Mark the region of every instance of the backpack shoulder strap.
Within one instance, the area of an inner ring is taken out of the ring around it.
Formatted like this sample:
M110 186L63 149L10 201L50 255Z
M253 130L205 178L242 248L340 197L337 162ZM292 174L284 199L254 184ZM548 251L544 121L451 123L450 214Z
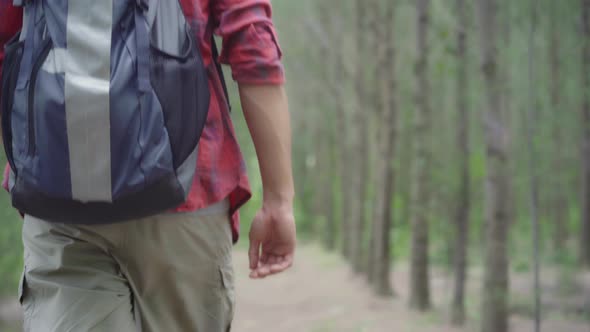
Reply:
M231 104L229 98L229 96L225 79L221 65L218 60L219 56L219 52L217 46L213 33L211 35L211 44L213 61L216 68L217 73L221 82L224 94L225 100L226 103L229 111L231 111Z

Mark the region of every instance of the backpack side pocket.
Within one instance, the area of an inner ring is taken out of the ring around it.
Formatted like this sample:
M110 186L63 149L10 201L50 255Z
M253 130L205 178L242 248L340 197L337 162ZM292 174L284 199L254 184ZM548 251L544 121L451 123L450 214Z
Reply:
M204 127L209 107L210 97L207 74L200 54L188 30L186 32L186 39L181 54L174 54L158 48L152 42L150 58L150 71L151 83L161 105L164 115L166 128L169 134L173 157L173 163L176 170L195 150Z
M21 33L17 33L5 46L5 57L2 67L2 71L0 107L3 144L8 161L12 170L16 173L16 167L14 161L12 143L12 119L11 115L13 106L15 89L17 84L21 61L23 56L24 42L19 40Z

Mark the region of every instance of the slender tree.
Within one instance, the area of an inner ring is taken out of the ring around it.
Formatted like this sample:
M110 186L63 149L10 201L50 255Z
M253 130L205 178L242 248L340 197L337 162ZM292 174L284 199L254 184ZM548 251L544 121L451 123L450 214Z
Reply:
M383 188L384 171L390 161L386 160L384 154L385 134L385 130L384 115L387 110L387 106L383 101L383 93L384 75L388 74L385 69L387 60L384 53L384 45L386 42L383 33L385 29L392 29L388 22L384 20L381 5L384 2L380 0L371 0L367 2L370 13L368 23L371 44L370 47L374 56L376 64L373 73L376 83L376 88L372 89L370 98L375 109L372 113L375 119L374 129L374 144L377 148L377 157L374 161L376 170L373 183L375 195L370 226L370 240L368 244L368 258L367 279L370 285L376 286L378 282L378 276L381 262L379 249L384 245L380 241L382 240L381 233L383 214L384 195Z
M354 174L354 170L350 162L352 155L352 144L350 135L339 135L338 143L340 147L339 160L339 182L341 195L340 210L340 218L342 222L341 233L341 249L345 257L350 251L350 245L351 241L349 229L351 224L350 206L355 197L353 191L349 189L349 180ZM351 128L351 108L347 106L346 97L346 91L342 86L341 82L346 78L345 74L345 51L343 47L346 32L342 29L342 25L335 17L333 21L334 33L334 37L333 41L336 52L334 61L335 65L335 73L333 86L336 103L336 119L338 133L345 133Z
M354 193L354 198L350 202L350 225L349 229L350 249L349 257L355 272L360 272L362 268L362 243L365 197L366 199L365 180L367 162L365 152L367 148L367 130L368 122L367 113L364 108L366 107L365 63L366 36L366 20L367 12L365 0L356 0L356 28L355 32L356 40L356 49L357 53L355 69L355 82L356 102L352 125L355 129L352 133L354 138L355 157L347 161L354 166L354 175L349 179L351 188L348 190Z
M384 162L381 171L383 182L380 201L382 211L378 216L376 232L372 234L377 236L375 248L375 254L378 262L375 274L375 289L378 295L388 296L393 294L390 278L391 250L391 237L390 233L393 217L393 202L395 171L393 163L395 151L397 113L397 106L395 96L395 51L393 30L397 0L388 0L386 4L383 21L381 25L384 48L380 84L380 92L382 104L382 132L381 157Z
M340 167L339 171L340 175L340 187L342 195L342 201L340 206L342 223L341 232L341 249L342 255L346 258L350 258L352 254L352 229L353 225L352 206L354 202L358 198L350 187L352 179L356 176L354 166L351 161L353 158L353 148L354 128L352 118L355 112L354 107L349 107L347 103L347 98L346 91L342 85L345 78L344 74L346 68L344 43L346 31L343 28L344 24L339 24L335 17L334 19L335 30L333 46L337 51L335 62L338 69L336 73L333 87L336 101L339 105L335 108L338 110L337 119L337 127L338 133L348 133L345 135L340 135L340 139L339 143L340 147L339 161Z
M325 193L329 195L322 200L326 202L325 211L326 224L325 225L323 239L324 244L327 250L334 250L336 246L337 231L337 227L335 213L335 208L338 202L337 201L334 194L335 191L334 187L333 178L329 172L324 172L325 175L328 180L327 183L328 188ZM330 128L330 132L328 153L326 170L330 171L336 168L336 146L337 142L335 128Z
M431 119L430 96L429 68L428 63L429 54L428 33L430 18L429 14L430 0L416 0L417 16L417 47L418 57L415 68L417 83L415 125L414 132L416 160L415 167L415 177L412 206L413 210L411 258L410 307L421 311L430 309L429 270L428 246L429 238L429 227L428 216L431 197L429 191L431 153L430 149Z
M336 240L340 239L341 254L346 257L350 254L351 234L350 202L356 199L353 191L349 189L349 180L354 171L350 162L353 142L350 135L338 135L352 129L351 109L348 105L346 91L348 86L342 83L351 77L346 65L346 51L344 45L346 34L342 17L347 14L344 8L338 7L339 15L334 15L334 6L337 0L325 0L317 3L312 11L318 13L316 21L308 22L310 32L315 32L316 39L312 42L317 46L309 50L319 52L316 56L323 60L320 64L321 80L321 90L324 94L323 100L328 100L329 108L334 114L326 117L321 121L314 121L323 129L327 131L328 135L327 139L331 146L330 158L333 162L324 163L321 168L325 168L322 173L329 179L330 189L321 191L330 193L332 197L332 212L327 213L327 223L324 236L324 241L327 248L335 248L337 244ZM324 187L327 182L321 182ZM340 195L334 195L337 190ZM315 188L318 189L317 181Z
M484 125L487 169L485 183L485 231L486 229L483 288L481 332L508 332L508 276L507 237L509 221L507 196L509 186L507 157L508 145L508 140L501 100L501 92L498 77L499 71L498 67L496 42L497 38L497 0L479 0L480 10L482 57L482 69L485 85Z
M320 155L322 162L318 171L323 176L322 183L322 197L321 202L326 223L323 232L323 243L327 250L334 250L336 247L337 231L336 216L336 208L341 203L336 199L335 190L335 182L340 183L341 172L338 171L344 166L337 162L338 158L338 143L336 123L341 111L337 111L338 107L341 107L341 103L330 102L326 107L331 112L326 116L327 121L321 123L320 127L327 131L327 139L323 140L327 146L325 155ZM339 98L340 90L335 82L338 81L342 69L341 61L333 61L331 60L341 58L339 48L334 45L330 45L327 50L329 54L328 58L332 61L324 61L324 67L326 74L325 85L333 87L325 90L330 97L325 99L332 101ZM336 18L331 13L331 5L329 0L318 3L318 9L320 24L328 37L329 40L336 41L340 32L335 27ZM338 170L335 177L334 170Z
M469 152L470 148L469 131L468 88L468 62L467 49L468 13L466 6L466 0L457 0L456 7L458 20L456 29L457 47L456 55L457 67L456 90L456 104L458 116L457 144L459 152L459 177L460 181L455 220L454 262L455 278L452 306L452 315L451 320L453 324L462 325L465 319L465 310L464 299L467 259L467 249L469 229L469 218L471 202L470 191L471 180L469 166Z
M536 132L537 116L536 109L537 105L535 89L536 85L535 56L535 39L537 24L537 0L530 0L531 8L531 27L529 35L528 58L529 76L528 74L529 88L529 106L527 126L527 141L529 156L530 197L530 209L533 244L533 258L534 272L533 291L535 295L534 308L535 332L540 332L541 327L540 298L540 269L538 205L539 197L539 182L537 166L537 153L535 141Z
M581 261L586 267L590 267L590 74L590 35L590 0L581 0L582 43L581 49L582 53L581 74L582 72L582 103L581 110L583 131L582 129L582 180L581 201L582 215L581 250Z
M553 213L552 217L554 226L553 239L554 249L558 252L563 252L565 248L565 243L568 236L567 231L567 198L565 190L563 171L565 169L563 149L564 144L563 125L562 121L553 121L552 125L553 147L553 169L555 170L552 190L550 207ZM550 86L551 112L554 114L562 114L561 99L561 73L562 69L560 53L561 46L558 26L559 3L552 1L549 17L549 52Z
M513 62L510 51L513 44L512 29L514 17L515 6L519 6L513 0L497 0L497 9L496 13L499 35L496 41L497 53L498 75L500 82L500 93L502 113L505 115L504 120L505 131L513 133L522 133L519 142L526 142L525 128L523 127L526 122L525 118L521 112L513 112L515 102L513 94L515 83L511 66ZM512 217L516 214L516 199L512 196L515 191L511 180L516 169L519 165L519 159L522 155L521 150L527 146L516 144L508 148L507 154L514 157L508 159L508 180L511 185L507 193L507 199L508 203L507 208L508 219L512 222L517 219Z

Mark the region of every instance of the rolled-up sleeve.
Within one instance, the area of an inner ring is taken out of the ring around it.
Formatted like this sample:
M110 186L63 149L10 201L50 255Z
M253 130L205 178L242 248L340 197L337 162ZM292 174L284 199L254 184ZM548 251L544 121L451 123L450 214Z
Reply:
M272 11L270 0L214 0L212 10L216 23L215 33L223 38L223 46L219 61L224 64L230 65L233 79L239 83L258 84L282 84L285 80L284 68L282 62L282 52L272 20Z

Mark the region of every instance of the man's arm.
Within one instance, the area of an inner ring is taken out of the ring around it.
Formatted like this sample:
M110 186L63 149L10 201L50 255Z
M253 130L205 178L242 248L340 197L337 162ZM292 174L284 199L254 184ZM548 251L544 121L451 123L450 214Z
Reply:
M215 32L223 38L223 45L220 61L231 66L233 79L238 82L242 107L257 153L263 185L263 204L253 221L250 233L250 244L249 257L252 278L260 278L283 271L292 265L295 246L295 223L293 213L293 198L294 194L291 164L291 133L287 100L283 85L285 79L281 58L282 54L271 18L271 5L269 0L211 0L214 19L217 25Z
M291 167L291 131L287 97L283 85L254 85L240 84L239 88L242 107L258 156L264 190L264 201L277 201L292 202L294 194L294 188Z
M250 233L250 249L249 253L251 273L251 277L260 278L272 274L281 272L292 265L296 241L295 223L293 213L294 188L291 163L291 128L286 94L283 87L278 85L257 86L241 84L239 89L243 111L257 152L263 186L263 206L254 219Z

